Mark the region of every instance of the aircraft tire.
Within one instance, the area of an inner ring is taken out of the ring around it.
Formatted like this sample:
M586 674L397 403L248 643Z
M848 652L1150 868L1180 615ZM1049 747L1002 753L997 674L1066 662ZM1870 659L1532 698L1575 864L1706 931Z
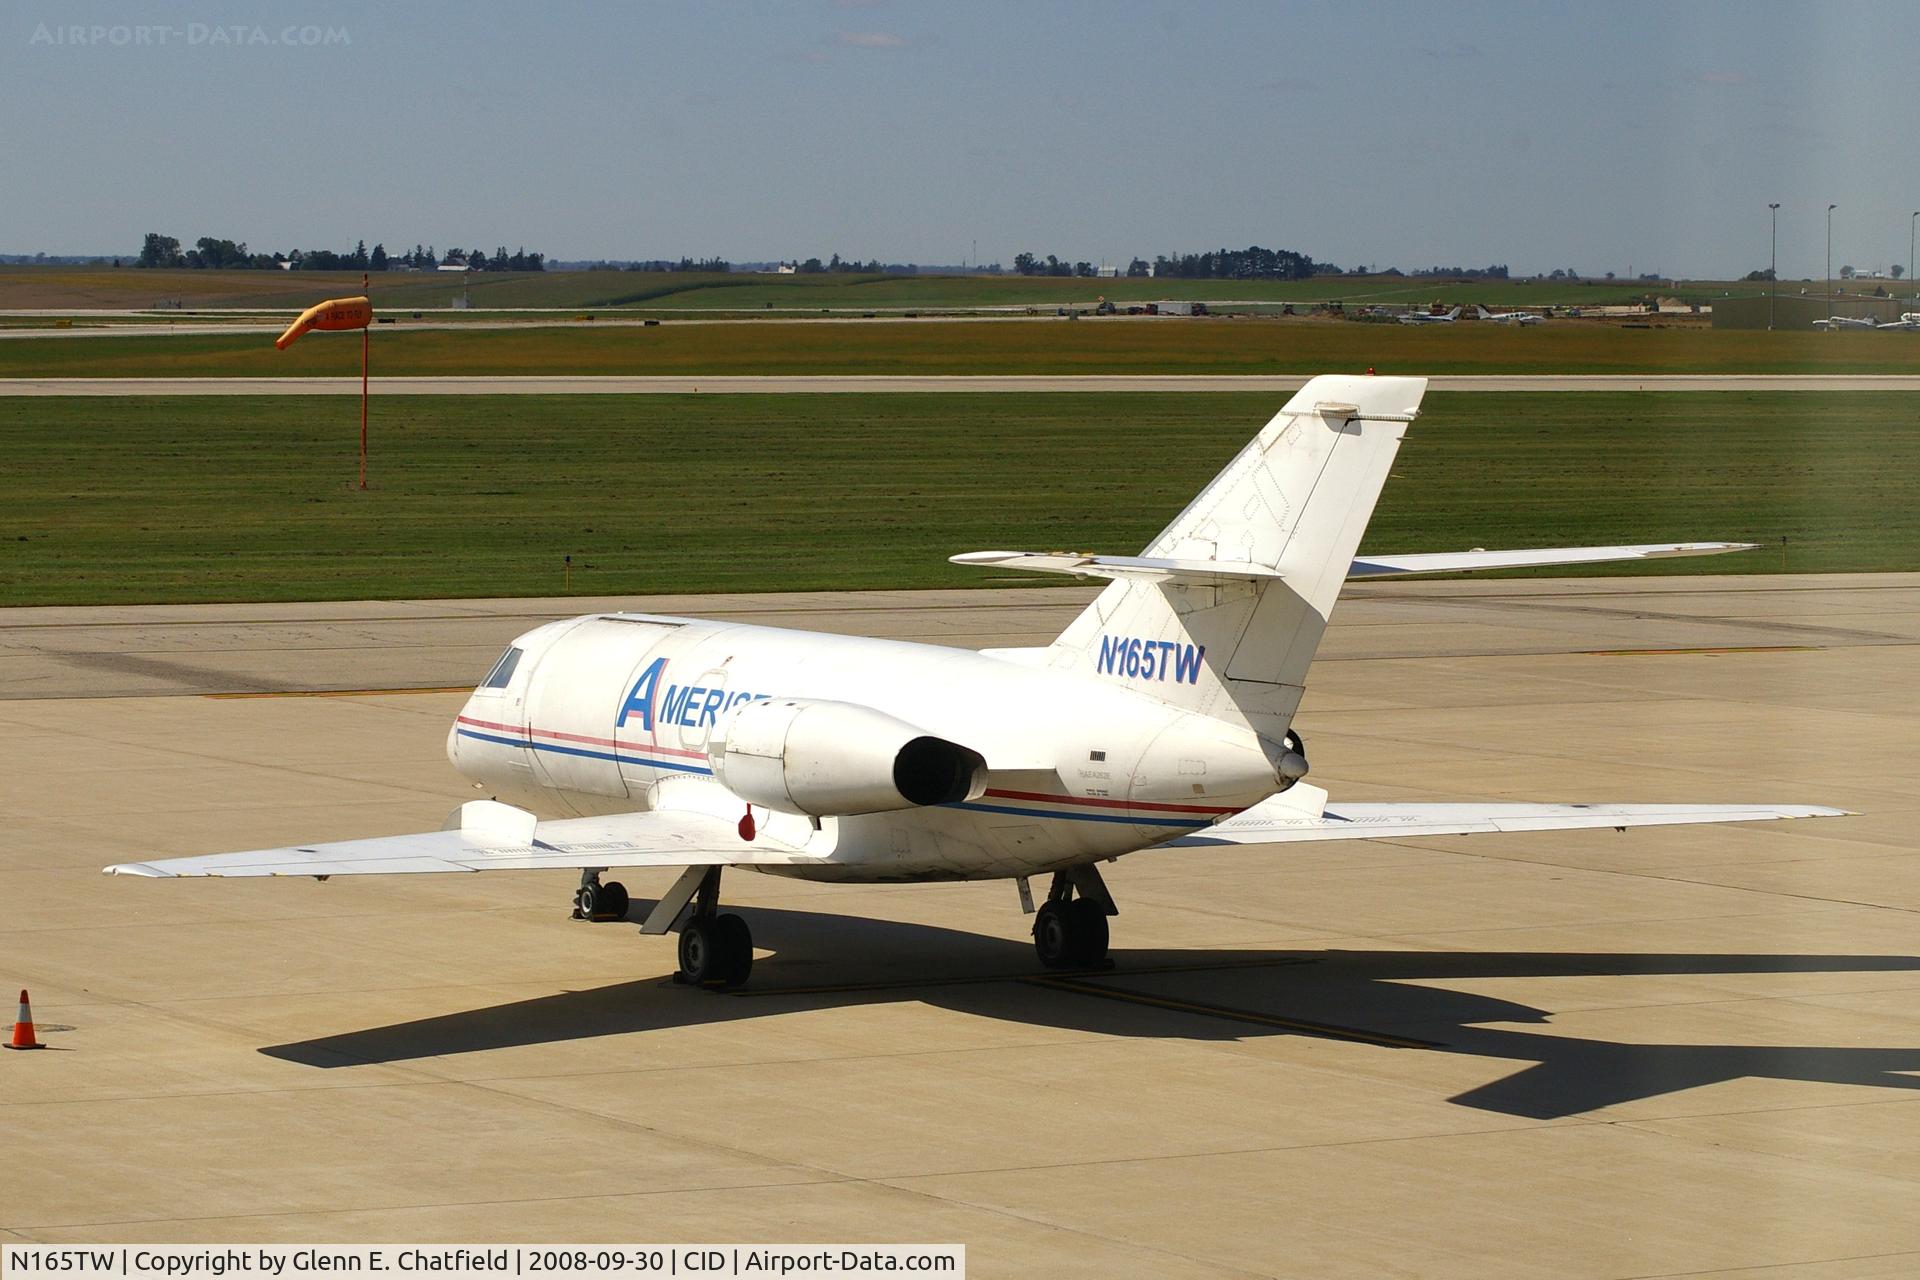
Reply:
M687 921L680 931L678 946L678 958L682 977L688 985L716 985L723 980L724 968L723 960L724 950L720 944L716 921L696 917Z
M720 982L730 989L742 985L750 975L754 960L751 933L746 921L740 915L728 913L718 916L714 922L715 938L721 962Z
M1094 966L1105 960L1109 946L1109 932L1108 919L1102 906L1088 899L1078 898L1067 904L1066 909L1074 965Z
M609 918L617 920L626 918L630 904L630 897L624 885L619 882L606 882L600 886L593 904L593 918Z
M1047 968L1072 968L1078 963L1075 944L1076 934L1067 904L1049 901L1041 906L1035 916L1033 927L1033 937L1040 962Z

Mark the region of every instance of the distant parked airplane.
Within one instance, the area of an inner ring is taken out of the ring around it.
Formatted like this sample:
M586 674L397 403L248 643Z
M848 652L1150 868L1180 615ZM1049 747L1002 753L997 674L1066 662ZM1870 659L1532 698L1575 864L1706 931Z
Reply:
M1411 325L1453 323L1463 310L1460 306L1456 306L1444 314L1437 314L1422 311L1410 312L1399 317L1399 323Z
M1844 329L1874 329L1879 327L1873 319L1833 315L1813 322L1814 328L1833 330Z
M1905 312L1895 321L1880 324L1876 327L1883 330L1920 330L1920 312Z
M1477 320L1503 324L1510 324L1524 326L1540 324L1543 319L1540 315L1525 311L1513 311L1502 313L1491 313L1482 306L1475 306Z

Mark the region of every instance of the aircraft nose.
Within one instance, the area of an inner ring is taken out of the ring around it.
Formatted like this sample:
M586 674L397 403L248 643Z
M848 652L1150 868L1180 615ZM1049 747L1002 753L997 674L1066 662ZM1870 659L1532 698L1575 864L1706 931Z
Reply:
M474 710L475 697L471 694L448 727L446 743L446 752L448 760L455 770L465 776L471 776L470 770L462 766L463 745L466 741L460 733L461 719L472 717Z

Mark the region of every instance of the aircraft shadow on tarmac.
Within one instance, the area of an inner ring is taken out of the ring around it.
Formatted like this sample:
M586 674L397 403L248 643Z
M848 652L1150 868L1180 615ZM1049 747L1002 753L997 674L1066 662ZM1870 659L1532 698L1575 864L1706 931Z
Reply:
M1282 1034L1316 1035L1415 1052L1442 1052L1521 1064L1519 1069L1449 1099L1463 1106L1547 1120L1729 1080L1761 1078L1919 1089L1920 1048L1625 1043L1511 1030L1511 1024L1548 1024L1550 1013L1521 1003L1421 984L1486 979L1920 971L1920 957L1898 956L1287 950L1122 950L1111 969L1062 974L1040 969L1028 943L935 927L790 910L748 909L757 947L777 953L756 963L751 984L737 993L703 993L654 977L263 1048L267 1056L320 1068L385 1063L749 1019L800 1010L911 1000L978 1016L1107 1035L1210 1041ZM636 954L643 963L672 953ZM671 938L643 942L670 949Z

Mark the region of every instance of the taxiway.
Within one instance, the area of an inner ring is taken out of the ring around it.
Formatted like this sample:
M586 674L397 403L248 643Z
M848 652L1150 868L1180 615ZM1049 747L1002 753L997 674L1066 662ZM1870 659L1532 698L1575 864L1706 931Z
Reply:
M441 755L448 718L500 645L538 620L617 602L562 600L11 610L0 616L1 983L31 987L50 1052L0 1055L0 1239L52 1241L391 1240L963 1240L974 1275L1367 1276L1909 1275L1919 1266L1920 788L1920 575L1549 580L1358 585L1340 607L1300 719L1318 783L1352 798L1777 799L1844 805L1861 816L1813 822L1134 854L1106 871L1119 902L1114 969L1060 977L1037 968L1008 884L839 888L732 874L726 884L764 948L750 988L723 996L673 986L671 944L622 925L567 922L571 878L537 873L312 883L106 880L106 862L433 827L470 793ZM1041 642L1086 596L1071 589L621 600L618 605L985 645ZM627 877L638 898L662 888L665 874Z

